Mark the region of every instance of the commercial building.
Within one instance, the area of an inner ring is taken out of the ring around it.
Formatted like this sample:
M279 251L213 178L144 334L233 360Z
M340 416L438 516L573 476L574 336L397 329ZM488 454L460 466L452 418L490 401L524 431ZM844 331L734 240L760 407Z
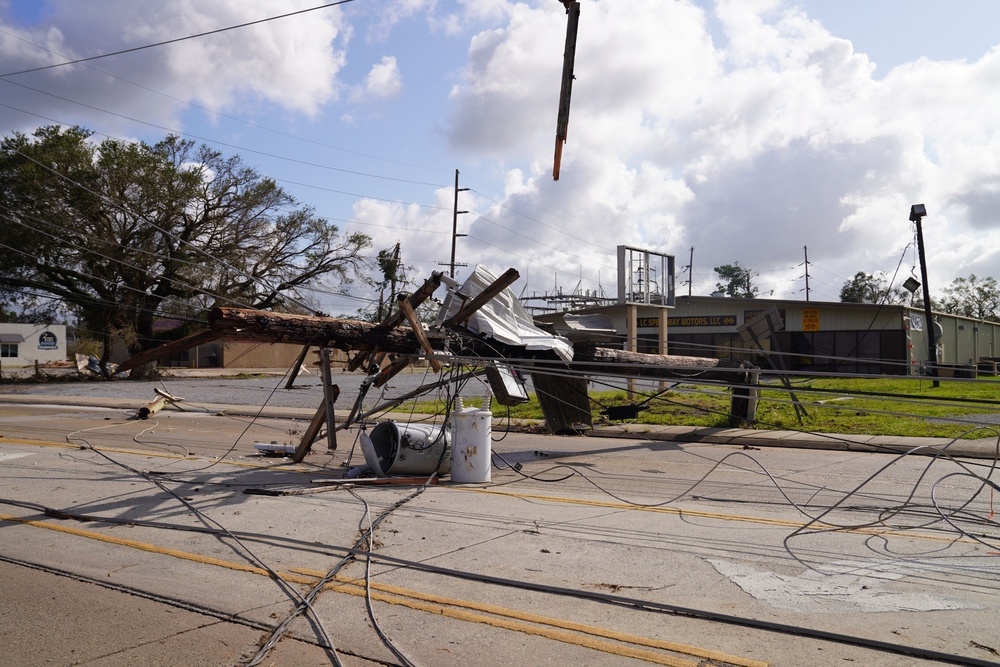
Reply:
M67 355L66 325L50 324L24 324L0 323L0 367L23 367L66 360Z
M635 348L629 345L629 317L627 305L617 304L535 316L539 321L573 340L589 340L647 353L661 353L665 317L667 353L677 355L746 360L766 366L762 352L739 329L772 307L781 318L774 331L758 340L761 346L790 370L806 372L910 375L926 373L930 354L924 311L910 306L698 296L674 298L673 308L638 305L635 317ZM978 364L986 371L996 372L995 360L1000 356L1000 323L942 313L933 313L939 376L969 374Z

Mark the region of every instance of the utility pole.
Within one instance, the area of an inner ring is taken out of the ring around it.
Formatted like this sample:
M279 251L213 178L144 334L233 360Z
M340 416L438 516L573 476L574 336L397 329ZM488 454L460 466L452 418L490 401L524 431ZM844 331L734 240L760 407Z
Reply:
M808 251L807 246L804 246L804 258L805 280L805 286L806 302L808 302L810 297L809 276L809 270Z
M746 292L745 294L746 298L753 298L752 277L752 273L750 268L746 267L739 267L744 269L745 275L745 288ZM739 266L738 262L736 266Z
M457 223L458 215L468 213L468 211L462 210L458 210L458 202L459 192L468 191L470 188L459 188L459 170L456 168L455 173L454 200L453 215L453 229L451 245L451 252L449 277L454 278L456 265L465 266L467 264L456 264L456 241L459 236L466 236L466 234L457 234Z
M925 324L928 342L928 348L929 373L934 379L932 385L935 388L939 387L937 364L936 344L934 326L932 318L930 298L926 267L926 263L922 231L922 219L926 214L926 207L922 204L916 204L911 206L909 221L916 223L918 252L921 271L923 293Z
M688 295L690 298L692 294L693 272L693 265L694 247L691 247L690 252L690 256L688 268Z
M557 121L553 170L553 181L559 181L563 145L566 141L567 137L571 96L574 73L576 45L580 12L580 3L575 0L561 0L565 6L568 17L566 36Z
M391 304L395 304L398 276L400 265L400 246L401 244L398 240L391 256L382 267L384 280L379 293L379 301L377 318L380 322L386 315L387 304ZM390 295L388 302L384 299L384 293L386 285L386 279L391 286ZM379 255L380 264L382 264L383 250ZM387 307L391 309L391 305Z

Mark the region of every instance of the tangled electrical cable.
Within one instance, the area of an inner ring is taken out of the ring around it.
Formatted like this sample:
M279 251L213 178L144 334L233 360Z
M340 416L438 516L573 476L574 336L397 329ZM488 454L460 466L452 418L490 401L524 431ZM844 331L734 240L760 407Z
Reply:
M155 476L116 459L103 452L79 434L86 431L78 431L66 435L67 442L74 443L98 455L110 463L120 467L128 472L149 482L174 499L201 521L204 525L215 527L220 533L233 541L239 551L249 560L267 572L268 576L290 599L298 601L301 609L309 611L316 629L320 636L324 649L328 651L334 664L340 667L341 663L337 655L335 646L320 618L313 608L310 600L303 596L278 573L252 550L237 536L220 523L197 508L191 501L177 493Z

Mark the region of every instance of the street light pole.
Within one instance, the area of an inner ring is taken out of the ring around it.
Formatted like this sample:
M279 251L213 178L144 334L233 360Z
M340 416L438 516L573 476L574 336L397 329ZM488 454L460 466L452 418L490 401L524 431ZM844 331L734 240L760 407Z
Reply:
M937 364L937 357L934 324L932 317L924 247L922 231L922 218L927 215L924 204L916 204L911 206L909 219L916 224L918 252L921 271L925 320L925 325L927 333L928 347L929 374L934 378L932 386L936 388L939 387Z

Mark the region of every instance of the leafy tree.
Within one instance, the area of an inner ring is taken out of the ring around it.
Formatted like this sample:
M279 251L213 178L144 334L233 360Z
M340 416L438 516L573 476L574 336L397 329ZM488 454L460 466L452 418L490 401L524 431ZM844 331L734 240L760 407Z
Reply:
M727 264L713 268L723 282L717 283L716 288L718 292L724 292L728 297L755 298L758 292L758 287L752 284L752 274L751 270L743 266L738 261L732 264Z
M54 297L75 310L81 325L103 338L102 364L108 362L113 337L121 337L132 354L154 346L153 321L162 316L193 320L208 306L225 303L263 309L301 309L289 295L294 289L348 281L367 263L360 253L371 244L364 234L339 235L338 229L236 157L226 157L211 148L172 135L153 145L109 139L96 144L87 129L46 126L27 136L19 132L0 141L0 270L0 303L24 303L32 296Z
M890 287L887 276L882 271L870 274L859 270L851 280L845 282L840 293L840 302L877 304L882 303L900 305L908 303L911 297L910 293L901 287Z
M998 314L1000 307L1000 287L995 279L991 277L980 279L975 274L971 274L966 278L958 277L947 287L942 290L944 296L941 301L941 309L948 313L985 320L1000 321Z

